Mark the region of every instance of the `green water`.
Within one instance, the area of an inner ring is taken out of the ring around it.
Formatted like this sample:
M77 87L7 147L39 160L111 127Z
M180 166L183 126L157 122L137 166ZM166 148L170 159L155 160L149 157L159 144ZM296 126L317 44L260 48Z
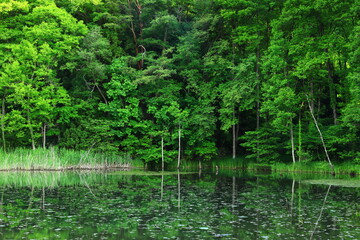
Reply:
M360 239L360 188L358 179L335 180L344 184L332 185L334 181L309 176L292 178L283 176L255 175L248 173L206 174L208 173L152 175L111 173L91 172L48 173L44 172L36 173L24 172L22 173L0 173L0 239Z

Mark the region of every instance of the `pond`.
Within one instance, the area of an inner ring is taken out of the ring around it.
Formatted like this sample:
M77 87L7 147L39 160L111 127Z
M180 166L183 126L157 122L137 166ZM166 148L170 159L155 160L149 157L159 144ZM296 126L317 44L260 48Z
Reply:
M216 173L154 173L138 172L19 172L5 172L0 174L0 239L7 239L360 239L360 186L359 179L325 179L321 176L300 176L266 175L242 172Z

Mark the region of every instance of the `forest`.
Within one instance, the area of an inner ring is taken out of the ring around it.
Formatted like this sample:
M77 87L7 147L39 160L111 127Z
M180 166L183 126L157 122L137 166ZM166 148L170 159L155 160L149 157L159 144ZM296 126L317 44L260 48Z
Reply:
M0 55L1 147L4 152L19 148L47 148L54 146L65 149L86 150L108 153L126 153L146 163L159 164L163 151L165 163L176 162L178 158L205 162L220 156L245 156L260 163L334 161L341 162L360 163L360 4L357 0L88 0L2 0L0 4Z

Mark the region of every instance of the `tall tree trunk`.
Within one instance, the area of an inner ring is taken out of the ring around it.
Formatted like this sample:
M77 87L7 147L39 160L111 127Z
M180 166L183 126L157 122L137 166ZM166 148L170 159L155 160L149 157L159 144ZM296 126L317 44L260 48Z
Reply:
M35 144L35 142L33 130L32 125L31 127L30 112L28 108L27 111L27 116L28 126L30 134L32 146L33 151L34 150L36 149Z
M134 46L135 50L135 55L137 56L139 52L138 39L135 29L134 22L132 19L130 22L130 29L132 33L133 37ZM137 13L140 19L141 19L142 9L142 7L139 1L137 0L135 0L134 3L135 4ZM142 36L143 23L140 20L139 27L140 28L139 35L140 40ZM139 70L142 69L143 65L143 61L141 60L139 61L138 62L138 68ZM132 8L132 0L128 0L128 5L130 12Z
M296 161L295 158L295 152L294 139L293 126L292 119L290 116L290 138L291 142L292 156L293 163L294 165Z
M334 125L337 125L337 117L336 104L334 105L332 111L333 109L333 113Z
M237 158L236 157L236 127L235 123L234 123L232 127L233 143L233 159ZM233 120L235 121L235 109L233 112Z
M256 52L256 77L257 81L256 92L256 131L258 131L260 127L260 83L259 68L260 50L259 46L258 45ZM257 134L257 144L256 142L257 148L257 163L259 160L259 134Z
M316 127L319 133L320 138L322 142L325 153L330 166L332 170L333 175L334 173L334 168L332 164L329 156L327 150L323 137L322 133L319 127L316 119L313 113L313 109L311 107L310 102L308 97L307 95L308 106L309 104L310 113L314 121Z
M164 171L164 142L163 137L162 135L161 142L161 147L162 161L162 171Z
M43 149L47 148L46 147L46 133L47 129L45 128L47 128L47 124L45 123L43 123L42 130L43 139L43 143L42 146L43 144Z
M3 151L6 152L6 147L5 130L5 97L3 97L2 100L2 108L1 125L2 137L3 147Z
M178 151L178 162L177 167L179 170L180 166L181 150L181 126L179 122L178 138L178 144L179 142Z
M297 161L301 162L302 150L302 129L301 116L301 112L300 110L299 117L299 122L298 126L299 124L298 135L299 133L298 142L298 154L299 160Z

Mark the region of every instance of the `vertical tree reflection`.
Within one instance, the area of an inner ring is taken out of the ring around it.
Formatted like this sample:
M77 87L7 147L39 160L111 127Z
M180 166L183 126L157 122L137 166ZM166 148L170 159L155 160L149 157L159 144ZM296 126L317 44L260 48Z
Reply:
M314 232L315 233L320 220L321 219L324 208L329 192L332 185L329 185L327 192L324 199L323 204L321 208L319 216L315 224L315 226L313 232L311 233L310 240L312 240L314 236Z

